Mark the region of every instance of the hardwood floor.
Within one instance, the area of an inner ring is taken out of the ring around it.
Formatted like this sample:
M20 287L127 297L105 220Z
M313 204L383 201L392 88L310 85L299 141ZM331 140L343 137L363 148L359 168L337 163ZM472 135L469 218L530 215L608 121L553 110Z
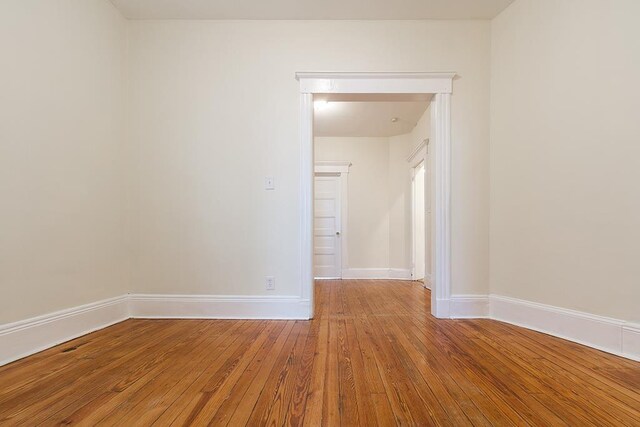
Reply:
M317 319L310 321L148 320L129 320L0 368L0 425L188 425L367 425L545 425L640 426L640 364L553 337L490 320L436 320L430 316L429 292L413 282L347 280L319 282L316 287Z

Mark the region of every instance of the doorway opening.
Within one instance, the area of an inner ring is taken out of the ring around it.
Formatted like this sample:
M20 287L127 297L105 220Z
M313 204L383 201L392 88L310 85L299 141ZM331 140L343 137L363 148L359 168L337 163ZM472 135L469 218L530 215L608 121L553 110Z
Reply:
M431 247L430 242L430 236L429 219L430 213L428 209L430 195L427 170L427 160L421 159L417 165L412 167L411 192L411 244L412 278L423 283L425 288L431 289L430 263L431 259L430 252Z
M412 249L412 181L420 180L421 192L426 189L424 167L419 175L413 176L416 158L424 165L426 158L422 147L429 136L431 94L375 94L341 95L326 94L317 96L314 101L314 279L343 279L414 280ZM424 259L426 239L422 236L422 250L416 261L421 267L419 279L423 284L425 263ZM422 221L420 233L427 232ZM424 194L420 199L424 205Z
M429 139L433 146L430 171L426 168L432 177L429 186L432 190L429 202L424 202L434 209L433 221L429 221L430 239L425 235L425 271L431 265L431 309L434 317L449 318L450 288L450 255L451 251L450 206L451 100L453 73L297 73L296 77L300 83L300 152L301 178L300 241L301 303L309 305L309 318L313 317L313 297L315 261L315 214L316 196L314 190L316 183L314 153L314 101L326 95L351 97L365 94L376 96L425 95L432 96L430 103L431 127ZM333 260L340 251L340 261L346 255L336 242L339 237L333 237ZM344 231L335 227L322 227L327 238L332 231L334 236L340 236ZM335 200L337 193L334 189L334 195L322 200ZM332 216L335 222L337 209L334 204ZM426 252L427 243L431 247L430 256ZM328 180L323 185L335 188L335 184L327 184ZM337 274L335 263L331 270ZM345 223L343 218L339 228ZM322 202L326 208L329 203Z

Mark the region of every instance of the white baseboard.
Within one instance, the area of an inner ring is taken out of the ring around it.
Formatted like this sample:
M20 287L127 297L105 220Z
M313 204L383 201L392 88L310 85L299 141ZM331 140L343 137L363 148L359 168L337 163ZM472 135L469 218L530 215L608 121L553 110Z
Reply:
M435 305L433 308L432 312L434 316L440 319L445 319L452 318L450 310L451 303L451 299L435 299Z
M130 318L204 318L227 319L308 319L310 315L310 302L295 296L234 296L131 294L92 303L9 324L0 325L0 366L59 344ZM552 335L635 360L640 361L640 325L572 310L495 295L454 295L449 299L436 301L436 310L438 318L490 318Z
M638 361L640 361L640 324L635 324L627 323L622 326L622 356Z
M295 296L226 296L204 295L169 295L147 294L133 294L129 296L131 318L202 318L225 319L299 319L304 320L309 319L310 309L310 302Z
M552 335L617 355L640 361L640 325L636 325L620 320L590 314L573 310L501 296L490 295L490 318Z
M129 318L127 296L121 296L104 300L8 324L0 325L0 366L46 349L94 331L104 328Z
M10 324L0 325L0 366L130 318L202 318L225 319L310 319L310 302L297 297L283 296L237 296L129 294L28 319Z
M453 295L449 300L436 300L436 311L440 318L464 319L473 318L489 318L551 335L634 360L640 361L640 325L634 324L620 320L528 301L496 295L485 296L481 295Z
M432 277L430 273L425 273L424 282L425 289L426 288L431 290L432 288Z
M400 280L412 280L412 275L411 270L407 269L390 268L389 271L389 279Z
M351 268L342 270L342 279L382 279L405 280L412 280L411 270L407 269L385 268Z
M459 319L470 318L485 318L489 317L489 313L490 301L489 297L481 295L456 295L451 297L448 308L450 317Z

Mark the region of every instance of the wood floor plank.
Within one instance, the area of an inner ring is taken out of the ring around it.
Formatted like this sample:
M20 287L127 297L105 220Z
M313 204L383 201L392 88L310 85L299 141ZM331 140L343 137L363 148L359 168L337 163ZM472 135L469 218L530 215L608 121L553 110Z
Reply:
M26 390L18 390L13 399L0 403L0 422L4 422L14 419L22 418L31 420L55 413L95 389L95 382L101 380L114 381L113 387L117 390L136 379L134 372L141 366L148 364L149 358L159 357L168 348L175 345L176 340L185 333L179 323L171 323L167 329L158 329L152 336L152 344L145 346L140 346L133 343L127 343L117 348L106 348L103 355L97 359L90 359L76 364L76 369L72 369L68 372L62 371L53 376L47 376L42 382L42 386L34 388L32 383Z
M54 417L47 419L47 423L58 424L77 424L89 426L98 424L105 425L113 425L112 419L117 419L126 414L129 408L148 397L151 392L162 388L162 374L170 374L173 379L181 373L177 362L190 346L199 346L206 337L208 330L215 326L203 321L191 321L189 330L171 343L164 351L154 351L161 357L147 358L141 358L145 362L135 366L131 365L126 368L130 371L125 382L95 383L93 385L106 391L97 399L91 399L90 393L85 393L84 397L66 408ZM69 412L75 410L69 417L64 415Z
M206 384L210 383L212 378L221 379L225 371L223 367L238 354L245 352L252 344L267 328L267 322L246 321L242 327L224 340L218 347L211 351L211 356L205 359L205 363L196 370L192 370L188 378L180 383L179 387L172 393L177 397L173 400L169 400L163 405L159 416L155 417L148 416L153 421L153 425L171 425L180 417L187 417L200 401L201 391Z
M238 425L246 425L253 411L256 410L257 401L262 393L267 382L271 377L275 366L279 361L281 365L286 363L287 358L294 345L301 328L294 322L288 322L283 331L263 359L254 361L259 369L254 374L250 368L246 370L244 377L251 380L247 389L239 403L234 409L232 414L228 419L228 423L226 417L221 417L221 410L212 421L211 425L221 425L225 424ZM272 375L277 378L277 374ZM279 368L275 368L276 372Z
M191 328L188 339L171 349L169 353L158 363L156 367L150 370L131 386L119 392L108 401L100 405L99 409L91 411L91 415L85 418L79 416L82 425L119 425L128 419L140 420L145 413L145 404L150 401L154 402L154 407L161 408L161 400L163 395L172 388L179 379L189 376L188 369L203 356L203 350L209 349L210 341L217 342L219 323L206 322L203 329L194 324ZM67 418L64 423L70 423ZM212 347L209 351L216 351Z
M277 423L280 420L284 419L284 414L289 405L289 402L294 389L294 383L297 372L301 367L300 359L305 345L309 327L309 322L296 322L290 337L293 341L293 345L290 347L286 344L274 366L274 371L269 377L265 384L262 392L251 413L247 414L248 418L247 425L268 425Z
M418 283L386 280L318 280L315 291L316 311L313 321L187 320L129 320L68 342L0 368L0 425L90 425L113 426L219 425L240 426L285 425L331 426L452 425L458 426L531 425L640 426L640 364L564 340L492 320L440 320L430 316L430 293Z
M247 349L239 348L211 378L204 386L196 397L198 403L189 413L185 413L187 418L174 421L173 425L196 424L200 425L209 423L217 413L221 406L231 397L235 403L242 396L238 393L234 394L231 393L247 368L256 357L263 357L265 351L275 343L285 326L286 322L271 322L267 327L266 334L261 334Z

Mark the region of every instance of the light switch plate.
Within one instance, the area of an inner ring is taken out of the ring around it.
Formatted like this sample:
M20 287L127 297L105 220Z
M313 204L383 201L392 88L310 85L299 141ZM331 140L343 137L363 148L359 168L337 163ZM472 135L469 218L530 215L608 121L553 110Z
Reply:
M265 190L273 190L275 189L275 185L274 178L271 176L266 176L264 182Z

